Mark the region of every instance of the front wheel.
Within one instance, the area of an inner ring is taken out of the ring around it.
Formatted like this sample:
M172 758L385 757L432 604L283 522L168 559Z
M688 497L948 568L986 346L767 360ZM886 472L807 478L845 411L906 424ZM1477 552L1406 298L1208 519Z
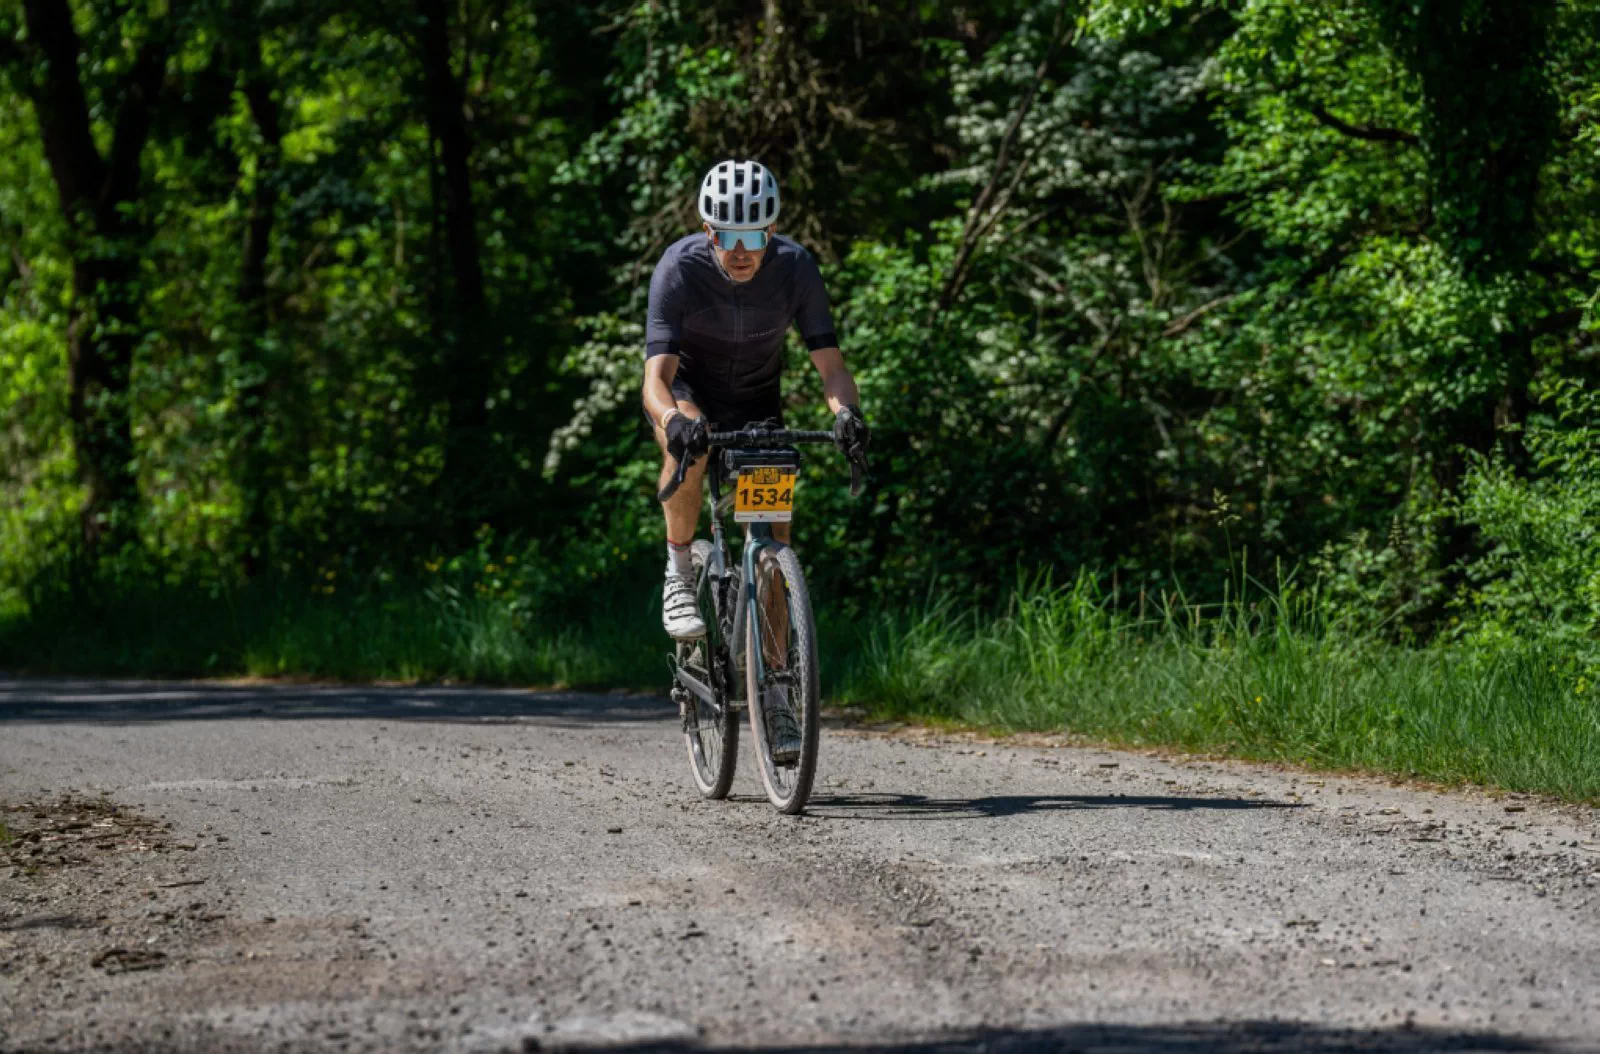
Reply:
M797 555L786 545L774 543L762 548L756 566L754 618L746 618L745 673L751 728L762 777L770 801L784 814L797 814L804 808L811 790L819 752L820 698L815 628L808 593ZM795 723L799 749L792 758L781 754L774 733L782 737L785 708Z
M707 572L712 546L704 539L694 541L692 553L698 610L707 628L706 637L677 643L677 667L703 685L718 688L719 704L708 703L684 687L675 687L674 694L682 709L682 721L694 782L704 798L721 800L729 794L736 767L738 739L737 713L730 704L732 685L726 684L725 644L714 594L715 584Z

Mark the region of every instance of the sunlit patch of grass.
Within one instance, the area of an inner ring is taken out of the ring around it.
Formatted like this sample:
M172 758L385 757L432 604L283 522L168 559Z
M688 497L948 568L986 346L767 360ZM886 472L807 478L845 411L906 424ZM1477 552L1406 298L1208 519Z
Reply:
M1172 599L1156 614L1141 620L1099 597L1086 578L1068 589L1036 583L1019 588L1008 609L992 616L939 604L910 617L884 618L867 633L864 646L841 678L839 695L882 717L945 721L998 730L1063 730L1130 745L1160 745L1331 768L1372 770L1445 782L1483 784L1586 800L1600 800L1600 709L1574 689L1574 668L1535 648L1492 651L1447 644L1412 649L1353 634L1321 616L1311 595L1269 594L1204 610Z

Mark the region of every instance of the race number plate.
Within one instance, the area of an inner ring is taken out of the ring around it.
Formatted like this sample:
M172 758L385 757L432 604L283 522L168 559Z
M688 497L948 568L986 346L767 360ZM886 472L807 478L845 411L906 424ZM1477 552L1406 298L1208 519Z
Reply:
M796 469L792 466L747 466L741 469L736 481L734 516L735 522L789 522L792 518Z

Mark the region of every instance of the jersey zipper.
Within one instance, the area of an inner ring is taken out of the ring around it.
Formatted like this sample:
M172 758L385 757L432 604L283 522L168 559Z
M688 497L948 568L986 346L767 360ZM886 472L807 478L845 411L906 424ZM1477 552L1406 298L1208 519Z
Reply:
M729 369L727 391L731 393L739 391L738 380L738 357L743 352L744 338L744 320L743 315L744 295L742 286L734 282L733 299L735 316L734 321L734 353L729 356Z

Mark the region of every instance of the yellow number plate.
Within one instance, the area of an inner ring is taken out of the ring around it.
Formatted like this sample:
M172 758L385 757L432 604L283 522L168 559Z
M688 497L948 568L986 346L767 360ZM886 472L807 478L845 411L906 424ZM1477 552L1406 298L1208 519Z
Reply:
M789 522L792 518L796 470L789 466L749 466L742 469L736 481L734 516L735 522Z

